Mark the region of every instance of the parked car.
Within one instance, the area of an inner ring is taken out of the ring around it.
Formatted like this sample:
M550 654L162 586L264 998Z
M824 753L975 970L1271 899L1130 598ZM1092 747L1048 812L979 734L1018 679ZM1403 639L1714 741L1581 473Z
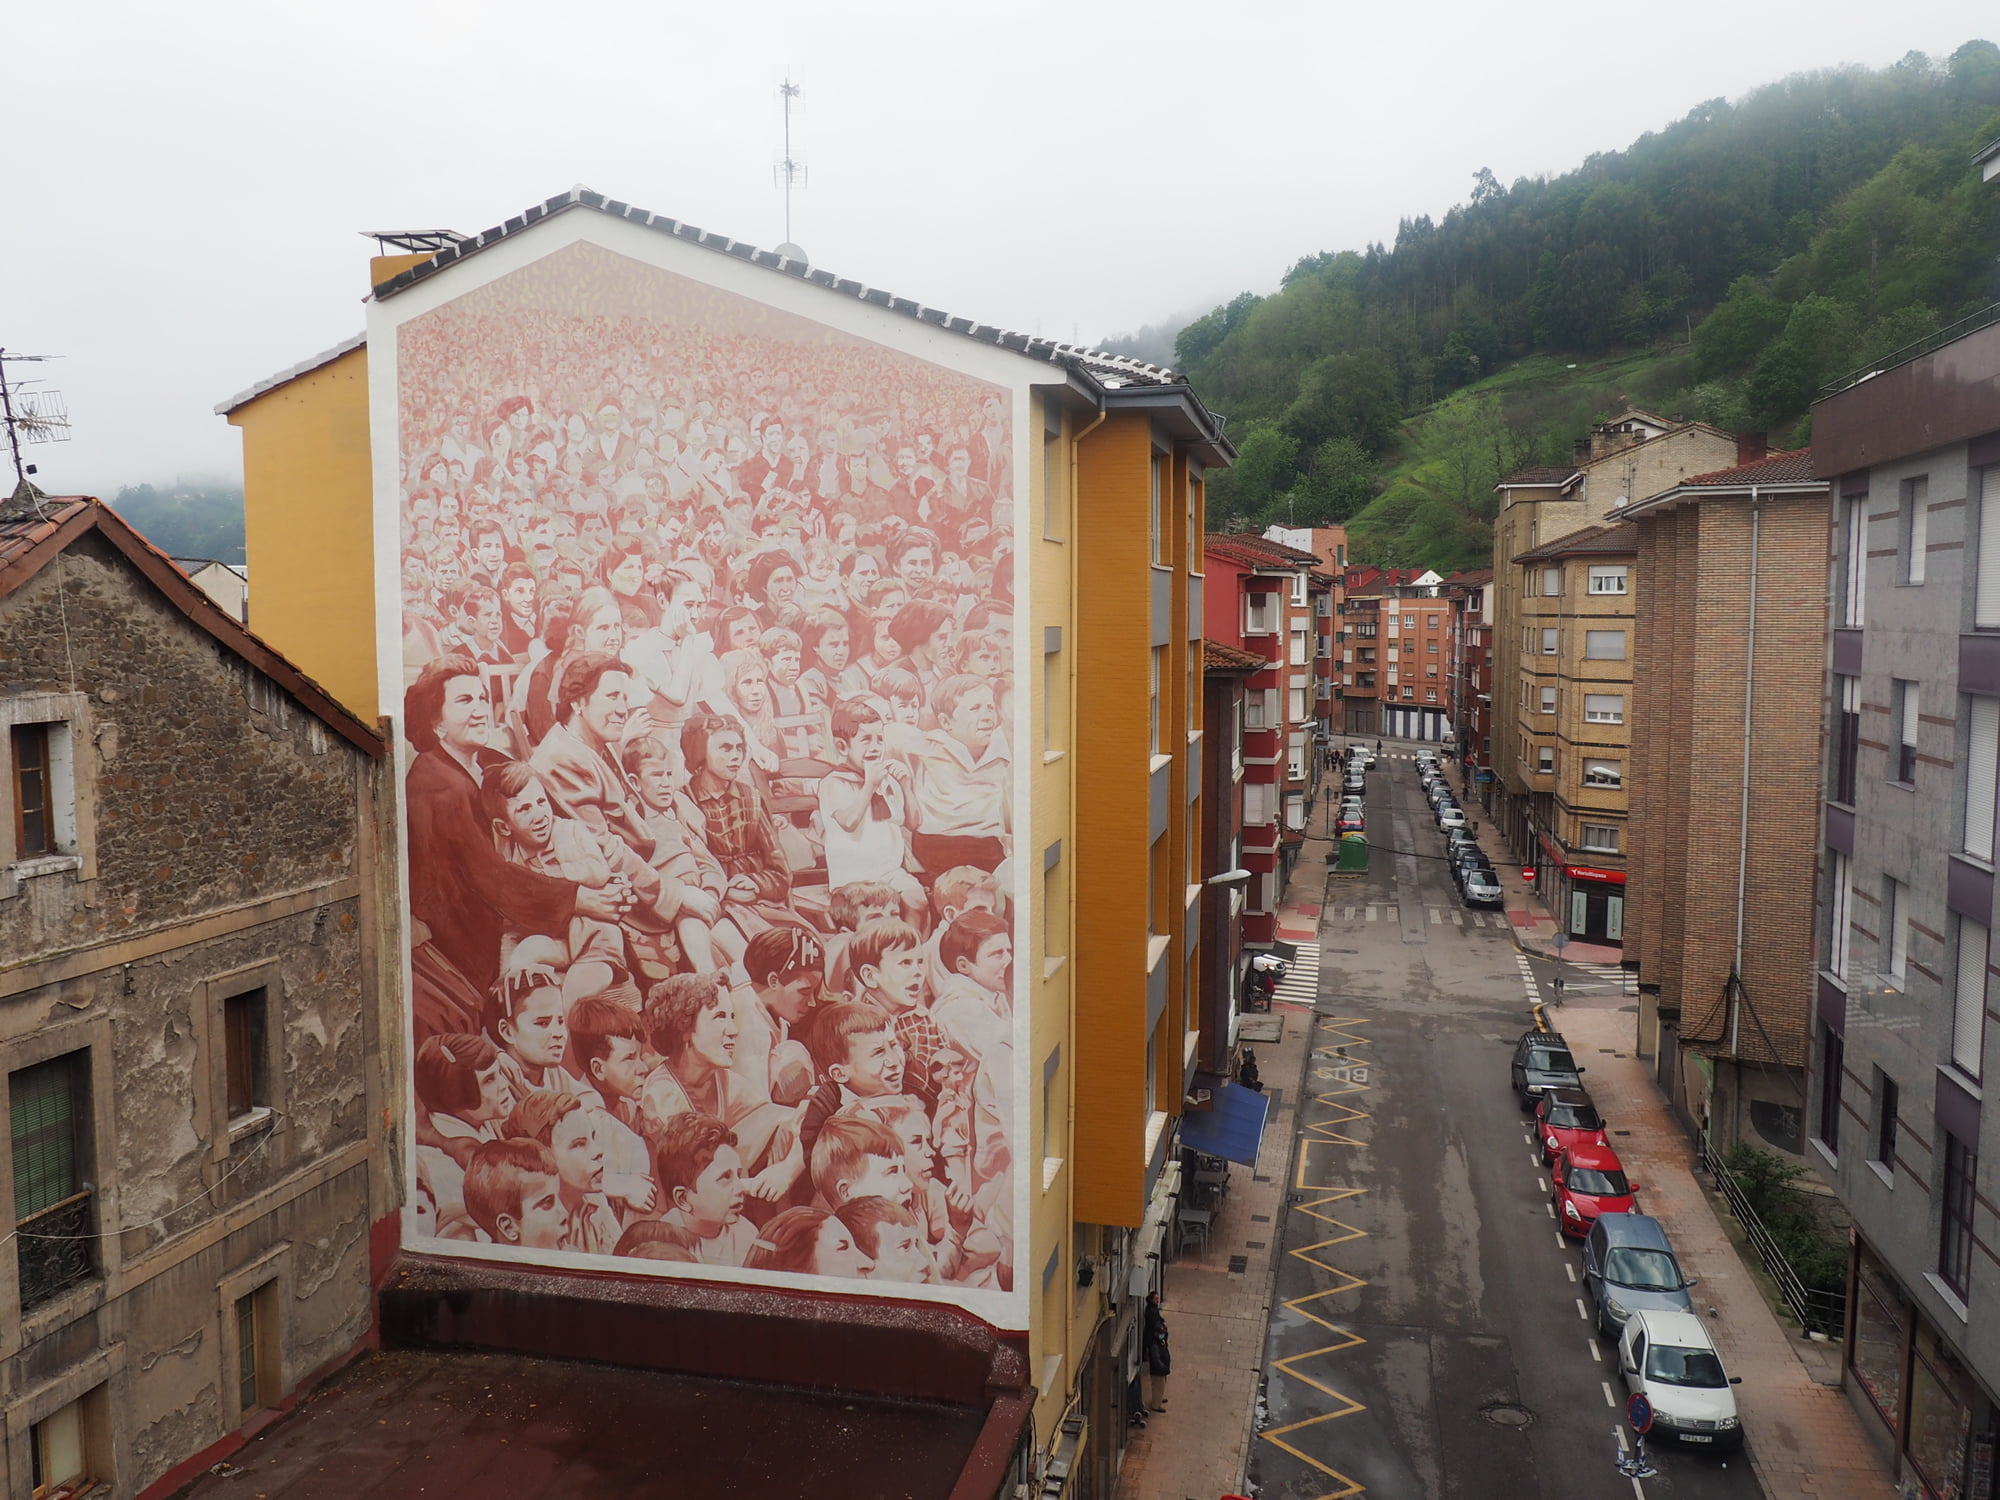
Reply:
M1532 1108L1540 1095L1554 1089L1580 1088L1583 1069L1576 1065L1564 1039L1559 1033L1538 1030L1523 1033L1517 1042L1511 1066L1512 1085L1524 1108Z
M1466 871L1460 881L1460 889L1466 905L1496 908L1504 906L1504 891L1490 866L1474 866Z
M1689 1312L1649 1310L1634 1313L1618 1342L1619 1367L1628 1391L1645 1395L1654 1413L1650 1437L1694 1445L1731 1448L1741 1445L1743 1435L1732 1389L1741 1379L1728 1376L1703 1322Z
M1454 828L1446 830L1446 852L1448 858L1456 856L1460 851L1477 849L1478 845L1475 837L1468 828Z
M1608 1146L1605 1123L1588 1092L1581 1088L1565 1088L1546 1092L1538 1098L1535 1110L1537 1135L1544 1164L1551 1164L1562 1151L1584 1146Z
M1358 832L1365 831L1366 822L1365 813L1358 803L1349 802L1342 805L1336 819L1336 831L1343 833L1351 831Z
M1446 830L1467 828L1468 824L1463 810L1455 803L1440 805L1437 815L1440 828Z
M1360 794L1365 793L1365 774L1355 769L1350 768L1344 775L1343 789L1350 794Z
M1552 1168L1553 1197L1559 1226L1564 1234L1577 1238L1584 1238L1601 1215L1627 1215L1635 1210L1634 1188L1628 1181L1617 1153L1607 1145L1580 1144L1558 1153Z
M1421 768L1435 768L1438 763L1438 757L1435 751L1420 750L1414 753L1415 763Z
M1460 846L1447 853L1454 881L1462 886L1466 873L1476 868L1491 874L1495 871L1492 862L1482 849L1474 844Z
M1608 1338L1614 1337L1634 1313L1642 1311L1692 1311L1688 1289L1698 1283L1684 1275L1663 1227L1650 1216L1635 1212L1599 1216L1584 1240L1582 1273L1585 1287L1595 1305L1598 1330Z

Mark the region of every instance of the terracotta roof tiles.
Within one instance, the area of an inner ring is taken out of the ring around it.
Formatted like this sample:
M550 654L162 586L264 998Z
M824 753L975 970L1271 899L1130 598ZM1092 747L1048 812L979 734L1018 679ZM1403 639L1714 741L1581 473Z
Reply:
M1515 563L1548 560L1574 556L1637 554L1638 546L1638 531L1635 522L1625 521L1609 525L1585 528L1516 555Z
M1814 471L1810 447L1801 450L1773 452L1756 461L1686 478L1680 481L1678 488L1740 488L1755 484L1786 484L1810 482L1820 478Z

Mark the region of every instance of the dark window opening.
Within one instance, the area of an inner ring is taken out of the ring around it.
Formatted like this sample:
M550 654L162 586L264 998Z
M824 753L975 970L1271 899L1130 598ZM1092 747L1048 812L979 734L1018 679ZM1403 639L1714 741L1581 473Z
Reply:
M1822 1067L1818 1138L1829 1151L1837 1155L1842 1071L1844 1064L1844 1043L1842 1037L1829 1029L1822 1029Z
M1939 1278L1962 1300L1967 1296L1973 1236L1973 1215L1977 1153L1947 1132L1938 1269Z
M57 850L51 785L49 724L39 723L13 726L10 732L16 813L16 858L25 859L55 854Z
M262 987L226 998L224 1005L227 1115L232 1121L267 1103L264 1059L266 991Z

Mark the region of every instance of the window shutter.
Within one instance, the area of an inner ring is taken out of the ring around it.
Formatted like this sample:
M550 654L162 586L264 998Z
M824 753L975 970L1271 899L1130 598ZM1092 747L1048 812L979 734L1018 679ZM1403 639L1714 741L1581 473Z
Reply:
M1975 696L1970 699L1970 724L1965 787L1964 850L1980 859L1991 860L1994 847L1996 765L2000 765L2000 698Z
M1952 1060L1974 1078L1979 1077L1984 1024L1988 931L1986 926L1962 916L1959 920L1959 938L1952 1040Z
M1975 625L1983 628L2000 627L2000 466L1988 466L1978 473L1980 496L1978 506L1979 528L1975 598Z

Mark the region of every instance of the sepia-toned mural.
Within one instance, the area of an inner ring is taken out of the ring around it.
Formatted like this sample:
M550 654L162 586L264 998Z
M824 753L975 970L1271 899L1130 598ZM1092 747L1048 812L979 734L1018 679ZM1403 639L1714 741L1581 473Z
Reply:
M401 322L395 330L411 957L415 1177L406 1238L529 1258L605 1257L606 1267L757 1280L823 1276L934 1295L1013 1289L1015 1236L1013 411L1006 389L582 242Z

